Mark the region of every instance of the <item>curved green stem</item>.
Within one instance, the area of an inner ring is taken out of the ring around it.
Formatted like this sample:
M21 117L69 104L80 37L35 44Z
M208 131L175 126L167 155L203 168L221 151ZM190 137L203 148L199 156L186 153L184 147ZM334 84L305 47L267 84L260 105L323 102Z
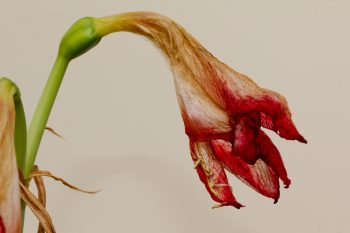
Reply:
M58 54L55 62L38 104L30 125L28 132L28 134L20 132L16 129L19 133L15 135L15 142L27 142L25 147L21 147L19 153L24 153L26 154L19 159L19 167L22 172L25 182L28 182L29 177L34 165L36 157L41 141L51 111L65 73L69 63L71 60L81 55L96 45L102 37L95 32L95 23L94 18L86 17L79 20L66 32L61 41ZM22 103L19 98L17 101L16 110L19 113L18 122L16 117L16 124L20 130L27 126L25 125L24 113ZM22 224L24 220L26 206L24 202L21 203L22 217Z
M36 157L43 134L52 108L66 70L70 61L84 53L96 45L100 41L101 37L95 33L95 25L94 18L86 17L79 20L66 32L61 41L59 51L54 65L35 112L30 125L28 133L28 139L25 165L23 174L25 180L27 180L34 165Z
M73 59L81 55L96 45L100 41L102 37L112 32L123 28L126 21L123 14L115 16L98 19L90 17L86 17L79 20L66 32L61 41L58 55L48 80L41 97L38 105L34 114L28 131L26 155L26 160L24 163L24 168L23 175L25 180L27 180L34 165L36 157L40 144L49 116L69 62Z
M61 41L59 51L55 62L34 114L27 135L27 146L22 150L25 151L24 161L20 161L20 167L23 168L23 176L25 181L27 183L34 165L36 157L41 141L47 122L66 70L70 61L86 52L95 46L100 41L102 37L111 33L124 29L127 22L131 18L125 17L128 14L121 14L115 16L98 19L90 17L86 17L79 20L74 24L70 28L63 37ZM22 202L22 216L24 220L25 204ZM22 113L22 105L20 102L18 111ZM22 141L26 139L18 135L18 141ZM20 121L21 128L23 128L23 122L21 118Z
M28 136L27 153L25 166L24 171L24 178L28 179L31 171L34 165L35 160L36 156L41 140L42 136L48 120L51 110L59 89L61 83L69 62L65 57L58 56L55 63L48 80L41 97L38 105L32 119L28 132Z
M34 165L35 160L36 156L46 124L61 83L66 70L68 65L68 61L64 58L58 56L52 70L39 102L36 110L33 116L30 127L28 131L28 137L26 154L25 159L27 161L22 161L23 175L25 181L27 182L31 171ZM22 233L23 230L25 215L26 204L21 200L22 226Z

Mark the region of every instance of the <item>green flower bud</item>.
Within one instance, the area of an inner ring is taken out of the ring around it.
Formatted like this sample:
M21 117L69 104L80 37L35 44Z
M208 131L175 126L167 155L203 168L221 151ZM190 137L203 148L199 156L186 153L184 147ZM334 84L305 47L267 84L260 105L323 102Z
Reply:
M95 18L91 17L85 17L80 19L71 26L69 30L65 33L61 41L59 51L59 55L60 55L69 60L71 60L83 54L98 44L102 37L96 32Z

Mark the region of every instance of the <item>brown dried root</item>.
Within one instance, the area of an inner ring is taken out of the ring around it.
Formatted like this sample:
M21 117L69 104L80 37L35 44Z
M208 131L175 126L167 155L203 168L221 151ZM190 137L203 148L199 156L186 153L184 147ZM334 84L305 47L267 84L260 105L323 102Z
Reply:
M42 177L36 176L38 177L33 177L34 181L35 182L38 193L38 197L39 201L43 204L44 207L46 207L46 191L43 179ZM43 226L39 223L38 230L37 232L40 233L45 233L45 230ZM35 164L33 171L35 172L39 171L38 165L37 167Z
M38 233L54 233L56 232L54 227L53 222L49 214L45 208L46 206L46 191L43 179L43 176L49 177L55 179L53 180L59 181L64 185L74 190L81 192L91 194L95 194L101 190L95 191L86 191L79 188L70 184L63 179L59 177L53 175L48 171L40 171L37 165L35 165L33 170L30 175L29 179L28 186L25 185L25 181L24 183L22 177L20 182L19 182L21 194L21 198L29 207L37 218L39 222ZM31 179L35 179L34 180L38 193L38 198L30 191L28 187Z
M93 191L87 191L79 188L70 184L63 179L59 177L55 176L48 171L43 170L41 171L37 170L39 171L34 171L30 174L30 178L40 177L40 178L44 176L47 177L49 177L57 181L59 181L64 185L70 188L71 189L81 192L89 194L95 194L99 192L101 190Z
M47 130L56 136L64 140L64 138L52 128L50 127L45 127L45 130Z
M22 182L19 182L20 187L21 199L26 203L37 218L39 222L39 224L38 233L42 233L45 232L50 233L54 233L56 232L51 218L49 214L45 208L45 204L44 202L46 198L42 197L46 194L42 192L44 186L43 182L39 181L40 183L40 189L37 185L38 193L41 192L39 195L39 199L32 193L30 192L29 188L25 186Z

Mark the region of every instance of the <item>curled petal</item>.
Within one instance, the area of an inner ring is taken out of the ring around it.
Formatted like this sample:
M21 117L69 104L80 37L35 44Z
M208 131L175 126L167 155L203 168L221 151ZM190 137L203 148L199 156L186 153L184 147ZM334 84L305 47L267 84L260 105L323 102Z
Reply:
M276 174L283 182L285 186L285 188L288 188L291 182L287 175L287 172L283 163L282 158L278 150L267 135L261 130L260 130L256 138L256 141L259 148L261 158L268 166L272 168L272 169Z
M232 114L245 114L249 113L256 112L260 114L260 123L262 126L275 132L280 136L288 140L297 140L303 143L307 142L301 134L299 133L291 119L291 113L288 106L287 102L283 96L275 92L265 89L256 86L251 92L245 93L247 94L238 98L240 99L234 99L232 102L232 94L228 94L229 98L227 99L229 108L235 112Z
M233 195L231 188L229 184L224 170L220 162L216 160L211 150L209 143L205 142L196 142L190 140L190 144L191 154L193 160L195 164L195 167L201 180L205 185L213 200L218 202L222 205L231 205L237 208L244 207L239 203L238 203Z
M221 161L226 169L236 176L245 183L250 186L258 192L265 196L272 198L277 202L279 195L279 186L278 177L275 173L263 160L259 159L256 161L254 165L249 165L239 157L232 153L232 144L223 140L212 140L211 145L212 149L217 159Z
M262 122L262 126L272 130L278 134L283 138L290 140L297 140L303 143L307 142L301 134L299 133L291 119L291 113L288 106L286 99L281 95L275 92L268 90L263 89L262 93L263 93L256 103L256 110L261 113Z

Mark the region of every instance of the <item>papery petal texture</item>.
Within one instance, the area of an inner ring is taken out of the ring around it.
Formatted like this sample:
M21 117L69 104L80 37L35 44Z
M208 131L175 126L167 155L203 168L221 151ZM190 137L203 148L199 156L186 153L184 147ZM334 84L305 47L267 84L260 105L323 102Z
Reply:
M255 164L251 165L247 163L237 156L232 153L232 147L231 143L223 140L213 140L211 143L212 148L218 160L222 162L224 167L230 172L236 176L245 183L250 186L258 192L265 196L272 198L276 201L278 200L280 194L279 191L279 177L275 173L262 159L258 159Z
M10 84L7 80L1 78L0 83L0 233L19 233L21 230L20 202L19 185L14 139L15 109L13 99L13 95Z
M179 104L182 116L185 123L185 129L188 136L196 138L198 140L202 139L204 141L208 139L208 137L227 137L231 130L229 115L211 99L197 83L193 80L187 80L180 77L175 77L175 85Z
M279 152L261 128L272 130L283 138L290 140L297 140L306 144L306 141L297 130L291 118L291 113L284 97L276 92L260 87L247 76L236 71L218 60L209 52L192 36L176 23L167 17L151 12L133 12L100 19L106 24L110 23L109 18L118 18L116 29L136 33L144 36L151 40L163 53L169 62L174 76L177 97L185 127L186 133L189 136L191 155L200 178L213 199L223 205L231 205L239 208L243 206L237 202L228 183L225 170L235 175L258 192L277 201L279 197L279 178L287 188L291 184Z
M201 180L205 185L212 198L216 201L221 203L224 205L231 205L237 208L244 206L238 203L233 195L232 191L227 179L226 174L222 165L215 157L208 142L196 142L190 140L190 144L191 154L193 160L197 171Z

